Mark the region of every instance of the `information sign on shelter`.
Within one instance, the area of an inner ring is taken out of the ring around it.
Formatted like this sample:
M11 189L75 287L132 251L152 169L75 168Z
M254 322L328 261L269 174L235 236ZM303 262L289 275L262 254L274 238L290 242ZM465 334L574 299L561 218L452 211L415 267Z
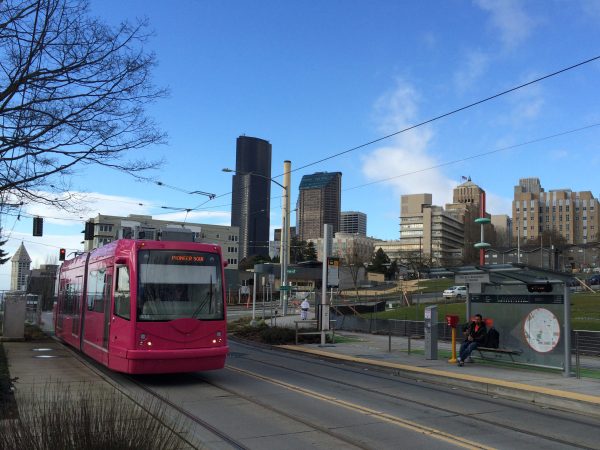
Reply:
M335 287L339 287L339 269L340 259L336 257L328 257L327 260L328 267L327 268L327 288Z
M455 283L464 285L468 284L485 283L489 283L490 281L488 273L480 273L476 274L457 274L455 277Z

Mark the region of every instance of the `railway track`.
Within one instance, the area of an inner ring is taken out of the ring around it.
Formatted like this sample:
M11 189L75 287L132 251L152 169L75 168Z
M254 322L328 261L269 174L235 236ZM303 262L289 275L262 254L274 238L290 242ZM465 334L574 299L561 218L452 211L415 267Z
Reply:
M369 388L367 383L358 384L322 375L323 370L315 369L319 366L330 366L335 365L337 369L355 373L359 372L363 376L389 380L392 376L399 384L414 385L418 383L413 380L404 380L398 377L392 370L380 368L371 368L367 373L359 363L355 368L344 361L344 367L334 361L326 361L314 358L306 358L286 352L286 360L293 359L301 362L305 369L301 370L289 367L289 364L278 364L268 361L264 358L250 358L253 363L276 368L282 370L307 375L314 378L344 386L353 390L359 390L399 401L421 406L439 412L455 415L459 415L466 420L471 420L475 424L485 424L513 432L517 432L540 440L540 448L544 447L543 442L562 444L570 448L589 449L599 449L600 445L591 446L584 443L579 443L564 439L559 433L554 433L553 429L547 429L543 432L537 432L529 428L528 423L520 423L507 420L502 421L498 417L488 418L481 415L465 416L460 409L443 407L432 402L422 402L399 394L403 391L400 387L395 394L385 393ZM539 416L531 421L534 422L538 420L543 422L556 418L556 414L553 410L532 405L522 406L517 402L509 400L502 400L492 396L486 396L493 402L497 402L503 405L508 404L513 408L529 414L533 413ZM566 415L562 412L559 420L567 420L576 425L589 425L592 430L597 427L599 423L595 419L570 413ZM436 399L436 392L446 392L457 389L439 387L433 384L419 383L419 387L433 391L431 397ZM266 349L262 346L257 347L248 343L235 342L237 345L249 347L254 351L274 354L273 350ZM472 394L479 399L482 394ZM248 360L248 356L237 356ZM465 397L465 392L461 391L461 397ZM297 385L294 389L302 389Z
M574 442L563 437L550 428L543 432L529 427L527 423L514 422L508 418L500 419L496 416L488 417L481 415L464 415L460 409L440 405L433 402L419 401L403 395L403 385L415 385L432 391L431 398L435 399L442 392L448 394L452 389L401 378L389 370L369 368L367 372L363 366L318 359L239 342L235 345L248 349L248 353L233 351L225 370L233 371L241 377L250 377L312 398L318 402L325 402L338 408L346 408L358 413L371 416L386 423L405 428L464 448L491 448L466 439L462 440L453 434L404 419L388 411L374 410L357 402L351 403L346 400L328 394L323 390L315 391L296 383L283 382L282 379L292 379L291 373L306 376L353 390L360 390L375 397L381 396L383 402L391 399L399 404L399 410L404 403L412 406L417 405L430 411L450 416L460 416L461 420L492 427L496 430L519 433L535 439L541 448L547 447L544 443L572 448L587 449L600 448L588 442ZM78 353L74 353L79 357L85 359L86 363L121 392L143 407L143 402L137 402L132 390L138 394L142 392L165 405L174 416L184 417L190 431L179 434L191 449L205 447L206 443L196 443L189 439L189 435L199 435L194 431L203 430L204 437L208 432L212 437L204 440L215 443L219 442L232 449L246 449L255 448L199 417L154 389L143 377L127 376L111 372ZM223 392L226 397L234 397L276 415L304 425L313 431L337 442L340 448L372 449L374 447L356 441L344 432L327 427L320 423L292 412L283 405L275 405L254 395L246 395L243 390L216 382L210 375L196 374L179 375L180 379L193 385L209 385ZM557 412L529 405L522 406L516 402L490 397L489 401L499 404L499 409L506 404L527 414L535 414L532 423L556 420L570 420L574 426L597 427L597 422L584 416L564 415L557 416ZM367 387L369 383L356 383L326 375L332 367L339 371L357 374L379 380L393 381L399 385L392 394ZM291 375L274 378L261 375L260 371L238 367L238 359L273 369L284 371ZM471 397L481 399L481 395L462 391L460 395L463 399ZM291 367L290 360L298 363L302 368ZM250 351L259 353L255 358L250 355Z

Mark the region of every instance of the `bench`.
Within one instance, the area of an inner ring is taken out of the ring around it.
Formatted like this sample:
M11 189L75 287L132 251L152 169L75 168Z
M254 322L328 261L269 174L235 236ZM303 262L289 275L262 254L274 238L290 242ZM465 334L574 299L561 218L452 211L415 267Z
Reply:
M490 360L492 358L486 358L483 353L493 353L507 355L509 356L512 362L515 362L513 355L517 355L517 356L522 354L522 350L517 350L502 348L476 347L476 349L479 353L482 359Z
M486 358L485 353L494 353L498 355L508 355L512 362L516 362L513 356L517 356L522 354L524 352L522 350L518 350L505 348L498 348L492 347L480 346L474 349L478 351L481 358L486 360L490 360L493 358ZM484 323L485 323L489 333L493 328L495 331L494 324L494 320L491 318L483 318ZM499 334L496 335L496 344L500 343L499 342ZM473 316L470 320L474 320Z

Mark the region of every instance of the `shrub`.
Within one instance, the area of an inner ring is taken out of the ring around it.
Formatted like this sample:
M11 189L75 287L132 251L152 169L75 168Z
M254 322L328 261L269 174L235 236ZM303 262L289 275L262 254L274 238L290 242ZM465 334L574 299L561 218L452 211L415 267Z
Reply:
M275 345L289 344L295 342L295 330L287 328L275 327L268 327L261 330L260 333L261 341L268 344Z

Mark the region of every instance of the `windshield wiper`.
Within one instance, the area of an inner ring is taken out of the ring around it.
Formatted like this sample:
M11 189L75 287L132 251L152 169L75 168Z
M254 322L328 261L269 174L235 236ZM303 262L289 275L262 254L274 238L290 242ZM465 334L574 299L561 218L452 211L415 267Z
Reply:
M198 307L194 311L192 315L192 318L196 318L196 315L202 311L208 301L212 301L212 288L205 296L203 300L200 303Z

